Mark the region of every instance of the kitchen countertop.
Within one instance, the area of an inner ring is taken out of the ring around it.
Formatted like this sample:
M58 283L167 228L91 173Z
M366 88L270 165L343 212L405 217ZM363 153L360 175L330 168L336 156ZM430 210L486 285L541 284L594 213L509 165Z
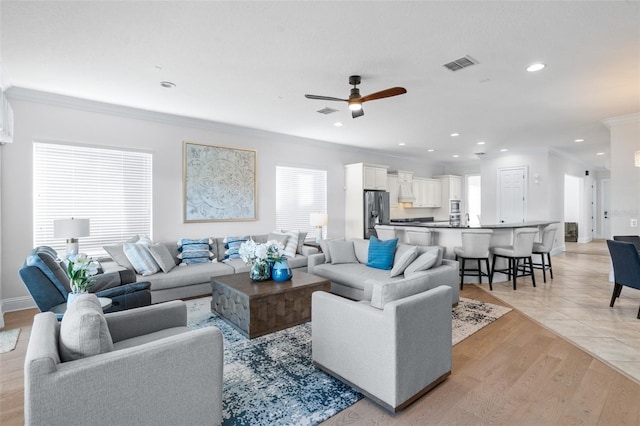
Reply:
M449 225L448 221L444 222L427 222L417 223L413 222L409 223L391 223L391 226L414 227L427 228L446 229L450 228L455 229L507 229L531 227L545 226L554 223L560 223L560 221L554 220L549 220L545 221L531 221L514 223L508 224L504 223L500 224L485 224L470 226L453 226Z

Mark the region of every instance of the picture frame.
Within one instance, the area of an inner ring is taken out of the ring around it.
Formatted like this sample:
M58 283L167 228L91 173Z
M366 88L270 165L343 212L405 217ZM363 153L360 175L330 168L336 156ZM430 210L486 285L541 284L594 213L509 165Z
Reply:
M257 169L257 150L212 145L187 141L183 141L183 210L184 223L201 222L232 221L250 221L257 220L257 183L256 179Z

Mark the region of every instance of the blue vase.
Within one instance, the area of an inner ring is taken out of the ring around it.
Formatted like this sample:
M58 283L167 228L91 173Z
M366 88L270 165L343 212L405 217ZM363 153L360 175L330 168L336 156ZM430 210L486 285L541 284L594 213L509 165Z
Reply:
M274 262L272 269L271 275L273 280L278 282L287 281L292 278L292 273L291 269L288 264L287 260L283 258L283 259Z

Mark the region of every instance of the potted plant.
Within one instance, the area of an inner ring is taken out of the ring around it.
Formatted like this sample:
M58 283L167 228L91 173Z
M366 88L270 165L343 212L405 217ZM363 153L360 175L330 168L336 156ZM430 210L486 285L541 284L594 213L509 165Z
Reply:
M90 258L85 253L79 253L74 255L68 256L65 260L67 277L69 277L70 292L67 299L67 304L71 303L79 294L86 293L92 284L92 277L98 273L99 265Z

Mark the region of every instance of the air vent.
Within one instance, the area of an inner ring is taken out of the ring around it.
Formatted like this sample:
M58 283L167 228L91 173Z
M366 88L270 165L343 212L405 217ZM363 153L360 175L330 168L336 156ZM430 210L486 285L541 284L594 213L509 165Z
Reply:
M338 110L326 107L322 109L317 111L319 113L326 115L337 112Z
M460 58L443 65L451 71L456 71L479 63L469 56L464 57Z

